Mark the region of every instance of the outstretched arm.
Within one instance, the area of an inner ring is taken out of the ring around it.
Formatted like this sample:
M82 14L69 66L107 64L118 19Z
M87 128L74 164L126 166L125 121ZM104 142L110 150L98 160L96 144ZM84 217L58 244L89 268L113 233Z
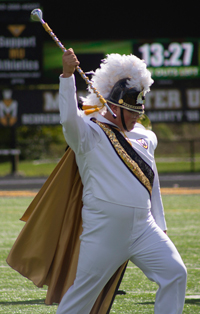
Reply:
M74 152L79 154L87 151L93 148L98 138L98 134L96 134L94 130L92 131L90 127L83 119L80 115L77 104L76 89L75 82L75 78L73 74L79 62L76 56L73 51L73 49L68 49L63 55L63 72L60 77L59 98L59 103L60 117L64 135L67 142Z

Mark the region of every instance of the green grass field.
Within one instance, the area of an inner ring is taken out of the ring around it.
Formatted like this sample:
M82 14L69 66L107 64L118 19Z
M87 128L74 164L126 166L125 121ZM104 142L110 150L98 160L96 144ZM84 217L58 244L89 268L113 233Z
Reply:
M40 160L41 161L20 161L18 165L18 173L24 176L33 177L45 176L49 176L57 164L58 160L48 160L44 161ZM159 174L160 173L190 173L191 171L191 166L190 162L157 162L157 166ZM0 177L2 177L10 174L11 172L11 163L9 162L2 162L4 163L0 163ZM200 172L200 162L196 162L194 166L194 172Z
M24 224L19 219L31 201L33 197L0 197L0 221L1 225L0 232L0 313L6 314L21 313L56 313L57 305L47 306L44 303L46 292L46 287L39 289L26 279L10 268L6 263L6 258L11 247ZM163 195L163 199L168 227L168 234L177 247L188 269L188 279L186 297L184 310L184 314L200 314L200 227L200 195L196 195ZM117 295L110 314L135 313L153 313L155 295L157 288L156 284L151 282L144 276L142 272L129 262L125 275L121 284L120 289L126 291L126 295Z
M49 176L50 174L56 166L57 165L57 161L40 162L32 161L20 161L18 165L18 173L22 175L22 176L35 177L45 176ZM3 162L5 163L0 163L0 176L5 176L11 173L11 163L7 162Z

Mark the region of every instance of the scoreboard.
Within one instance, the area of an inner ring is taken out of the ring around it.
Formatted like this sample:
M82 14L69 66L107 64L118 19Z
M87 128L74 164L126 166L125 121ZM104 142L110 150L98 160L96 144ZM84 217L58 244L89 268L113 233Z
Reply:
M168 123L187 122L194 123L200 123L200 38L154 38L152 39L134 39L117 41L107 40L89 42L83 41L63 42L64 46L73 48L81 64L81 68L86 72L97 69L107 54L113 53L126 54L133 54L144 60L154 79L154 83L151 87L151 92L146 94L145 112L153 123L163 122ZM30 11L28 6L27 19L16 22L11 19L2 23L0 38L0 126L8 126L15 122L14 126L23 125L56 125L60 123L58 104L58 79L62 69L62 52L51 39L43 42L42 38L44 31L39 23L30 22L28 18ZM86 96L87 92L86 85L80 76L75 72L78 95ZM8 5L3 7L0 3L0 13L9 9ZM21 5L18 12L27 8ZM8 118L16 112L16 117Z
M148 68L151 72L154 79L175 79L196 78L200 78L200 60L199 43L200 43L198 39L180 39L176 40L172 39L161 39L157 40L138 40L133 43L133 54L144 60Z

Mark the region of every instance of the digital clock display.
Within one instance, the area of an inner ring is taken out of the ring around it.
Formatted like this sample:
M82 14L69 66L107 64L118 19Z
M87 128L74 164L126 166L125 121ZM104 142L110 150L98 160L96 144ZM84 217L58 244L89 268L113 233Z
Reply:
M157 78L192 78L196 78L200 76L200 72L198 58L198 52L199 44L198 40L194 40L172 41L164 39L166 40L144 42L143 40L133 44L133 50L135 55L144 60L147 66L152 73L152 77Z

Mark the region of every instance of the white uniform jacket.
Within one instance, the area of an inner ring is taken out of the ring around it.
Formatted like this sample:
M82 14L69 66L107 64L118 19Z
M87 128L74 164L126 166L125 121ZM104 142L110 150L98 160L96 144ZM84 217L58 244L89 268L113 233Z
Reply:
M63 127L63 133L68 144L76 154L76 160L83 185L83 204L85 195L90 194L99 199L116 204L132 207L151 209L152 214L157 224L162 230L166 230L166 224L164 216L163 204L161 199L159 181L157 171L154 159L154 151L157 145L157 139L155 134L151 131L147 130L141 125L137 124L131 132L125 132L131 142L134 149L153 170L155 175L151 199L147 190L129 170L124 164L116 153L104 132L98 125L90 120L91 117L82 118L77 107L76 89L74 76L67 78L60 77L59 104L61 123ZM110 123L109 121L99 114L97 120L101 122Z

